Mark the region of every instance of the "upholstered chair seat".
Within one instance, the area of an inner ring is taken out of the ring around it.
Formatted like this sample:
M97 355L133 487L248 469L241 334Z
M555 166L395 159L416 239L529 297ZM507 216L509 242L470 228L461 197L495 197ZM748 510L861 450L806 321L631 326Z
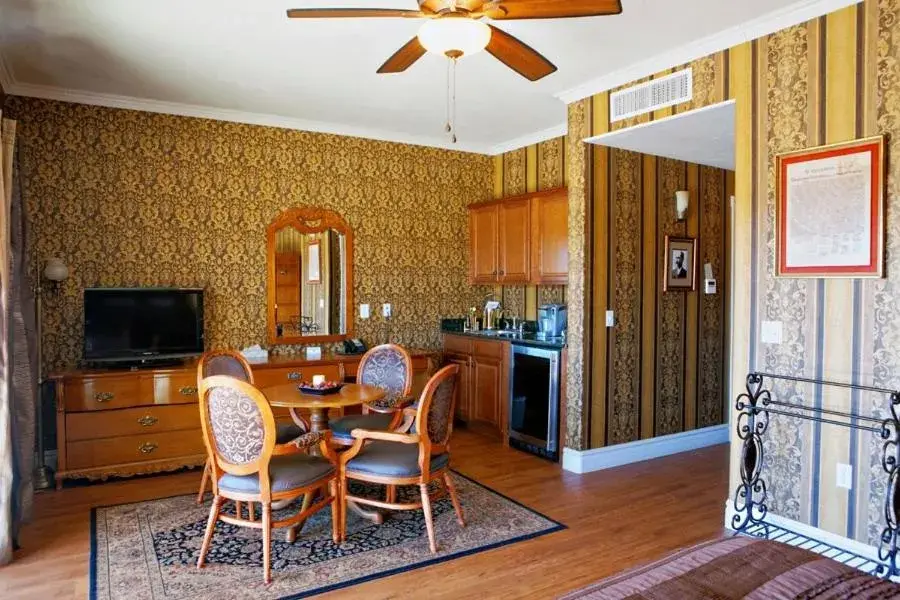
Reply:
M287 444L293 441L305 433L299 426L293 423L278 423L277 426L276 443L279 445Z
M332 440L336 443L344 445L350 445L354 442L351 433L354 429L379 430L384 431L388 430L394 418L392 414L372 413L359 415L348 415L331 421L329 425L332 433Z
M416 477L421 475L421 468L419 464L419 446L415 444L399 444L394 442L374 441L363 447L359 454L347 463L347 469L356 473L380 476L399 477ZM430 469L432 473L446 467L449 462L449 453L444 453L436 455L432 455L430 461Z
M371 348L361 359L357 374L357 383L378 387L386 393L381 400L364 405L362 415L347 415L332 420L329 424L333 443L346 446L352 445L353 439L349 432L357 428L386 431L400 424L401 410L414 399L409 397L412 383L412 365L410 355L400 346L389 343Z
M273 457L269 464L269 473L272 493L277 493L303 487L327 477L335 471L334 465L326 459L316 456L301 454L290 455ZM218 484L220 491L236 493L245 493L256 494L260 493L260 483L258 473L246 475L235 475L226 473L220 477Z

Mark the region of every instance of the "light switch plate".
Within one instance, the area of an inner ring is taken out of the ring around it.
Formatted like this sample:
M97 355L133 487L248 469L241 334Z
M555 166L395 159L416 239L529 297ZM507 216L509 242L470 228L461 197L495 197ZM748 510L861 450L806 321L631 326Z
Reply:
M773 344L781 344L783 339L783 326L781 321L763 321L761 327L761 339L762 343Z
M848 490L852 489L853 469L851 465L843 463L838 463L836 466L836 483L837 487L843 488Z
M615 326L615 318L614 311L607 309L605 318L606 322L606 327L610 328Z
M360 318L363 319L369 319L370 317L370 308L369 304L360 304Z
M392 317L391 316L391 312L392 308L390 303L384 303L382 307L382 311L383 317L388 318Z

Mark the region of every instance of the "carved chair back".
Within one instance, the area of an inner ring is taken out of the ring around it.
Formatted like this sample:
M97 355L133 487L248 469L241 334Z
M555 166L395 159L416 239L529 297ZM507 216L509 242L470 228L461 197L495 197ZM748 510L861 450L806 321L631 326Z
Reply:
M458 380L459 366L455 364L451 364L442 368L432 376L425 386L418 402L415 425L415 431L419 434L421 442L420 455L420 462L427 456L443 453L449 450L449 441L452 431L456 397L456 388ZM423 466L423 473L429 472Z
M218 494L217 483L223 472L239 476L258 473L263 502L270 499L270 486L268 466L276 444L276 427L274 417L266 397L251 384L226 375L217 375L202 379L199 386L199 402L203 435L208 455L211 459L214 493Z
M219 375L226 375L254 385L254 379L251 367L244 357L238 352L230 350L219 350L204 353L198 364L198 385L203 378Z
M365 353L360 362L357 374L357 383L376 386L386 391L386 396L377 403L380 408L390 408L409 395L412 387L412 363L410 355L403 347L393 344L384 344L372 348Z

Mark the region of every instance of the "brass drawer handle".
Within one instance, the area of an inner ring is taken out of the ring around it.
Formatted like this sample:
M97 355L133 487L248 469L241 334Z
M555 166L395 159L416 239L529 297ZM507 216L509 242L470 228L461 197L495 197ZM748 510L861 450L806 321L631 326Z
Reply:
M102 403L112 400L114 398L114 394L110 392L96 392L94 396L95 401Z
M197 387L190 386L186 386L181 388L179 390L181 394L186 396L195 395L197 394Z
M292 381L300 380L302 375L302 372L292 371L287 374L287 378Z
M150 454L158 448L158 445L154 443L144 443L139 446L139 451L143 454Z
M149 427L154 425L158 422L158 418L154 417L150 415L145 415L138 419L139 424L144 427Z

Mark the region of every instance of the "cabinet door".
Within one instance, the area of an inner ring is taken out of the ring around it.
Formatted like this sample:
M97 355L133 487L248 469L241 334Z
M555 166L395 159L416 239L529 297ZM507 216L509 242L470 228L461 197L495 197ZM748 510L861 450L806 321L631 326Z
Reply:
M471 418L470 409L470 402L471 398L470 389L470 362L468 357L464 356L452 356L446 356L446 364L456 364L460 368L456 394L455 417L463 422L467 422Z
M527 283L530 275L529 269L530 233L530 204L528 198L505 201L499 208L499 282L504 283Z
M531 282L537 284L568 284L568 224L567 217L568 201L567 190L564 188L532 197L532 211L531 220L532 234L531 257Z
M470 271L472 283L492 283L497 281L498 261L498 205L470 207L469 212L470 236L470 258L471 262Z
M475 358L472 375L473 379L472 388L473 396L471 400L472 412L472 420L490 425L499 432L501 428L500 420L501 416L500 404L502 395L501 390L502 380L502 360Z

